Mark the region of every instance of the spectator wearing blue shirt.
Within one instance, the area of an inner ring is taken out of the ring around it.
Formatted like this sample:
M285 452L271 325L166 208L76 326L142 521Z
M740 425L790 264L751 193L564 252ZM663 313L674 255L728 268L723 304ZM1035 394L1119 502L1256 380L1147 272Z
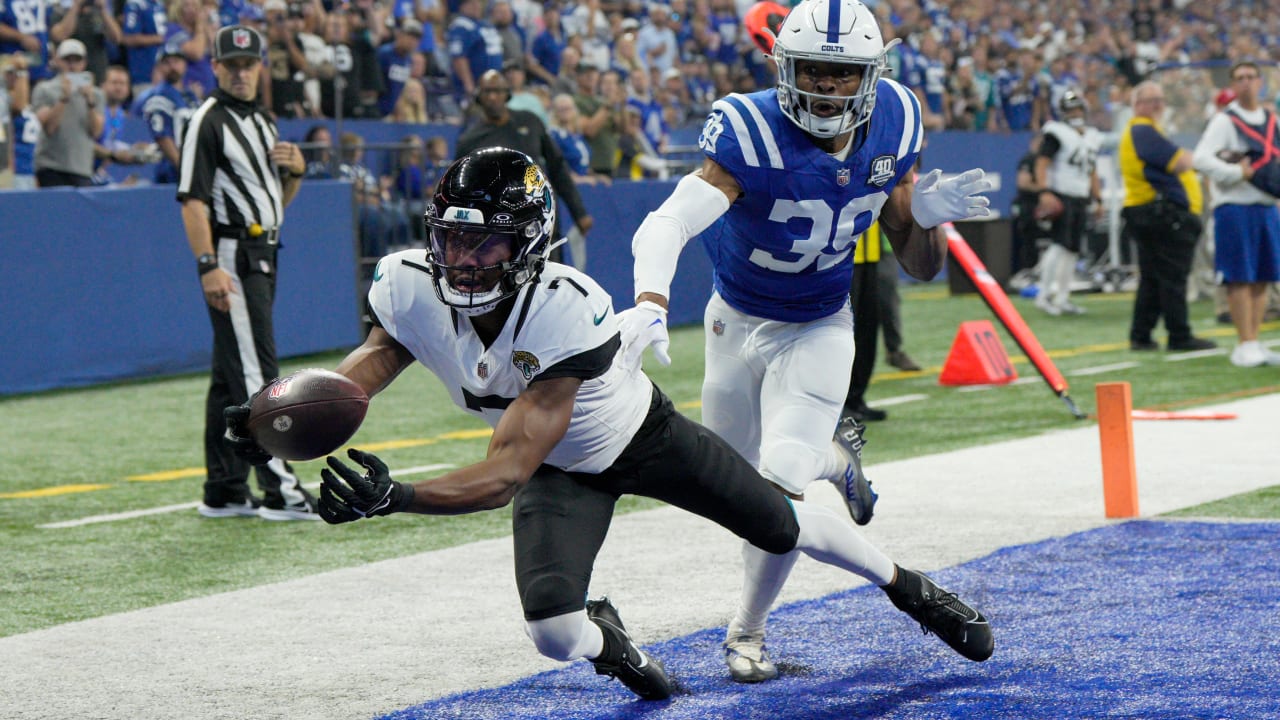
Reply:
M427 61L427 74L437 74L443 71L437 59L438 46L435 26L445 20L445 9L440 0L394 0L391 13L398 26L402 25L404 20L412 18L420 23L423 29L417 50L422 53Z
M526 62L527 71L532 76L529 81L555 87L561 70L561 56L567 42L561 22L561 10L556 0L550 0L543 6L542 19L544 29L535 36L530 46Z
M154 81L153 74L157 52L163 45L168 22L164 3L160 0L126 0L124 10L123 36L119 44L124 47L126 60L135 97L140 96Z
M163 46L158 55L157 65L162 80L138 100L140 112L145 119L154 141L163 157L156 168L155 183L161 184L177 183L183 132L189 119L200 104L194 94L183 88L182 82L187 70L187 60L178 46Z
M51 73L48 65L49 55L48 50L49 38L47 20L47 8L54 3L49 0L0 0L0 56L15 53L26 53L30 59L26 68L33 83L48 77Z
M1027 130L1038 130L1044 121L1046 100L1046 93L1037 76L1037 58L1032 50L1026 48L1018 50L1015 68L1001 70L995 78L1006 129L1014 131Z
M947 90L947 70L939 55L938 41L929 33L925 33L920 39L918 51L912 59L911 65L905 76L906 84L916 95L924 111L922 119L922 123L927 130L941 130L949 125L950 103Z
M39 138L40 124L35 112L30 108L30 78L27 58L22 52L13 56L4 73L4 80L8 93L8 112L12 125L11 143L13 150L13 190L33 190L37 188L35 177L34 160L36 144Z
M501 71L503 62L503 48L501 36L491 24L482 18L483 6L481 0L462 0L458 7L458 14L452 21L448 30L448 50L455 83L455 92L464 103L470 103L475 97L477 79L488 70Z
M662 106L655 99L651 90L651 81L649 73L641 71L633 73L627 78L627 105L640 115L641 129L650 146L659 154L665 150L669 128L665 120Z
M103 109L104 124L94 148L94 185L111 185L111 179L106 172L108 164L140 164L146 159L140 155L145 144L140 144L137 152L121 139L129 110L125 105L130 93L130 85L128 71L121 66L113 65L107 69L101 87L105 101Z
M712 45L706 50L709 62L719 62L731 66L737 65L741 54L738 45L741 34L742 23L731 0L714 0L707 21L707 33L715 38ZM642 30L641 34L644 38L641 48L642 57L650 53L648 31Z
M384 85L378 101L380 112L384 117L391 114L405 85L413 75L413 58L423 33L422 25L416 19L406 18L396 31L393 41L378 48L377 57Z
M580 131L581 119L572 95L563 92L552 99L552 123L547 130L560 150L573 181L578 184L596 184L602 180L607 185L609 178L592 173L590 166L590 152L585 140Z
M169 16L169 22L166 32L165 45L178 45L188 61L187 73L184 79L184 86L199 98L203 98L218 86L213 71L210 53L216 31L199 0L178 0L175 13Z

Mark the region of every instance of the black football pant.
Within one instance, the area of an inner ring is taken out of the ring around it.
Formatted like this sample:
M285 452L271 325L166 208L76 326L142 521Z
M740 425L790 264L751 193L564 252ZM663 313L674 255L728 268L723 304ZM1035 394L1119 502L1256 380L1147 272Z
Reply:
M854 319L854 333L855 353L850 382L845 403L846 407L855 409L865 405L865 393L869 386L877 357L877 342L880 324L878 289L878 262L854 264L851 285L850 298Z
M1152 333L1162 316L1168 335L1168 341L1174 345L1191 339L1192 333L1189 322L1186 289L1202 224L1198 217L1186 210L1165 202L1157 202L1125 209L1122 213L1127 234L1135 241L1140 278L1135 298L1130 334L1131 342L1147 342L1152 340Z
M596 556L606 536L617 499L624 493L651 497L707 518L761 549L778 555L794 549L799 536L799 525L789 500L728 444L712 432L676 412L670 400L655 386L648 414L636 435L614 464L599 474L569 472L543 464L513 500L513 529L517 586L526 620L536 621L583 609Z
M232 295L230 312L224 313L206 305L213 331L211 380L206 402L205 438L206 480L204 486L204 499L207 504L219 505L244 499L250 494L247 482L250 465L235 455L225 439L224 407L243 403L266 382L278 377L278 369L274 342L272 315L276 283L276 263L277 245L218 238L215 246L221 268L239 280L238 293ZM303 498L291 469L283 460L273 458L268 465L257 467L258 484L273 507L299 502Z

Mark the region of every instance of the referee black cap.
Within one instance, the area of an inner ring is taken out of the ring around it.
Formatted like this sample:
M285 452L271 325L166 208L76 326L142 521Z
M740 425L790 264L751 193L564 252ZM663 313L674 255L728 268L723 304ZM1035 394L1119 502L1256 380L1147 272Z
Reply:
M217 34L214 48L213 59L220 60L236 57L252 57L261 59L263 51L263 42L261 36L255 29L241 25L223 27Z

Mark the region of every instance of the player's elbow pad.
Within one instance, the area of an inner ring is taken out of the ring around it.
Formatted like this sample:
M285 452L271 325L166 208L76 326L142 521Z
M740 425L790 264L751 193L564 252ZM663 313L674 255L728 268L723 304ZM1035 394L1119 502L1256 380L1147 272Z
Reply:
M681 179L672 195L657 209L648 215L633 237L632 250L635 258L634 273L635 294L654 293L668 298L680 252L689 239L699 234L730 208L729 199L720 189L693 175L687 175Z

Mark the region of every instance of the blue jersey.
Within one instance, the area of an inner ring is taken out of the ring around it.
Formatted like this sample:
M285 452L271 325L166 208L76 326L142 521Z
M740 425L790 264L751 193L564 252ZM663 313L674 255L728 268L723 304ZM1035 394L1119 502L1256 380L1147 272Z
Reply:
M98 144L111 151L128 145L119 139L124 129L125 119L128 113L122 105L113 109L109 107L104 108L104 124L102 133L97 140ZM105 158L95 156L93 167L96 180L98 172L106 162ZM102 184L107 184L107 179L103 176Z
M809 322L838 312L848 301L857 238L875 222L891 191L913 167L923 139L919 104L914 94L893 80L882 79L878 82L875 108L870 120L858 133L866 136L843 162L822 150L781 111L774 88L746 95L732 94L715 102L698 141L703 153L731 174L742 189L742 195L701 237L714 269L714 288L729 305L746 314L784 322Z
M1028 78L1019 73L1002 70L996 75L996 83L1000 101L1009 130L1029 130L1033 117L1034 102L1040 91L1039 79L1033 77Z
M468 62L473 81L477 81L484 72L491 69L501 71L504 57L502 38L495 28L484 20L475 20L466 16L457 16L450 24L447 35L449 56L451 61L458 58L465 58ZM455 88L462 91L461 81L455 77Z
M13 116L14 160L13 171L15 175L29 176L35 174L34 161L36 145L40 135L40 123L33 109L29 106L19 114Z
M376 56L385 84L385 92L379 96L379 111L383 116L390 115L405 85L411 79L412 65L412 54L400 55L396 51L394 43L387 43L378 48Z
M126 0L122 30L124 35L157 35L162 37L166 34L167 20L165 5L158 0ZM131 83L137 84L148 84L152 82L152 73L156 60L157 49L162 46L152 45L146 46L125 48Z
M184 80L184 87L189 89L195 85L200 87L199 95L203 97L208 95L218 86L208 51L201 59L193 61L188 58L188 67ZM180 46L191 40L191 35L178 23L170 22L167 27L165 46L173 45Z
M38 57L30 57L28 65L32 86L37 81L47 76L48 46L47 9L53 4L53 0L0 0L0 24L8 25L26 36L34 36L39 42ZM4 55L26 51L18 42L0 41L0 55Z
M544 30L535 37L530 48L530 52L538 63L552 75L558 75L560 71L561 55L566 44L563 34L558 38L551 33ZM539 83L545 82L540 78L532 75L529 81Z
M590 152L584 140L582 135L559 128L553 127L549 129L549 133L560 149L566 163L572 172L578 175L586 176L590 174Z
M146 91L136 102L140 112L145 119L154 140L158 141L164 137L172 140L181 152L183 132L188 121L199 105L199 100L189 91L163 82ZM155 183L160 184L169 184L178 182L178 170L166 156L158 164L155 174Z

